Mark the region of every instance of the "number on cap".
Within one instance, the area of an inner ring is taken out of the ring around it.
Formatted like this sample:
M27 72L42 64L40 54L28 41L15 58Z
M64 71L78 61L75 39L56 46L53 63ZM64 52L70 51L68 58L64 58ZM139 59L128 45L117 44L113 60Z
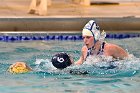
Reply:
M61 63L65 61L63 58L61 58L57 57L57 61Z

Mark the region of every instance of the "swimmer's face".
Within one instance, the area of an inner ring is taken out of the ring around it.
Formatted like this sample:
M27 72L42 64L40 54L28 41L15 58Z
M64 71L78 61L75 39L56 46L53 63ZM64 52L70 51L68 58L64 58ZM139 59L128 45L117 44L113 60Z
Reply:
M94 44L94 37L92 36L83 36L83 40L85 44L88 48L92 47Z

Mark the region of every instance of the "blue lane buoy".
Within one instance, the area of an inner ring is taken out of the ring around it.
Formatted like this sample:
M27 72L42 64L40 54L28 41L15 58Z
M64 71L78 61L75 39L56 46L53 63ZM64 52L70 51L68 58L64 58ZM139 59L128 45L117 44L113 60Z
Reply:
M15 41L19 40L18 37L19 36L3 36L3 40L1 37L1 40L9 42L7 41Z
M83 39L81 35L79 37L78 35L78 40L82 40Z
M123 34L120 34L120 36L119 34L117 38L119 39L123 39L124 38Z
M55 35L51 35L53 36L49 36L50 41L51 40L55 40Z
M9 37L8 40L13 41L18 40L18 38L13 36L11 37Z
M73 40L73 38L70 34L70 36L68 36L68 40Z
M130 36L131 35L127 34L123 37L126 38L130 38Z
M68 35L64 35L63 38L63 40L68 40Z
M59 36L57 35L53 37L55 37L55 40L59 40Z
M63 35L59 35L61 36L58 36L58 40L63 40Z
M107 33L106 38L109 38L111 36L108 34Z
M49 35L48 35L44 37L44 40L49 40L50 39Z
M82 35L64 35L60 34L62 35L45 35L47 36L41 35L43 36L39 35L33 35L29 36L31 35L26 36L18 35L12 35L14 36L10 35L9 36L7 35L1 35L0 37L0 41L9 42L18 41L22 41L31 40L29 41L36 40L75 40L73 41L78 40L82 40L82 38L83 40ZM138 33L108 33L106 36L106 38L114 39L118 39L131 38L140 37L140 34Z
M0 41L3 41L3 36L0 36Z
M32 40L38 40L38 37L34 36L33 35Z
M44 40L44 38L45 37L42 36L38 37L38 40Z
M31 40L31 38L26 36L21 39L23 40Z

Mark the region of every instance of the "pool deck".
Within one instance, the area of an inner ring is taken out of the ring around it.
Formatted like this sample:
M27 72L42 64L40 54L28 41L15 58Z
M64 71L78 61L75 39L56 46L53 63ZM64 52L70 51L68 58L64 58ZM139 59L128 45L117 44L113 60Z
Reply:
M101 4L103 0L94 0L96 1L92 3L94 5L89 6L85 6L79 5L74 3L69 0L53 0L52 5L48 7L48 14L45 16L41 16L33 14L27 14L28 10L31 0L2 0L0 4L0 30L1 32L6 31L17 31L15 32L22 31L28 31L26 32L35 31L79 31L82 29L86 22L92 19L96 20L99 24L102 30L103 29L109 31L140 31L140 1L134 2L116 2L119 4ZM111 2L114 0L104 0L107 1Z

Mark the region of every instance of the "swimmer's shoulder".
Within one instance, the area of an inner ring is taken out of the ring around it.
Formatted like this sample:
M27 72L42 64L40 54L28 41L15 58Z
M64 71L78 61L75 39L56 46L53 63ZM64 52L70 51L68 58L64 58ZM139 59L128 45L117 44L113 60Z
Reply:
M123 48L116 44L108 43L105 45L105 49L109 50L113 52L113 51L117 52L119 50L123 50Z
M109 43L105 43L105 47L104 45L105 50L113 51L113 50L118 48L119 46L115 44Z
M103 50L105 55L110 56L114 55L113 54L116 50L117 46L115 44L109 43L105 43L104 48Z
M114 57L114 58L118 58L123 59L124 57L128 57L128 55L127 51L126 51L121 47L119 45L115 44L108 43L105 47L106 54L107 54Z

